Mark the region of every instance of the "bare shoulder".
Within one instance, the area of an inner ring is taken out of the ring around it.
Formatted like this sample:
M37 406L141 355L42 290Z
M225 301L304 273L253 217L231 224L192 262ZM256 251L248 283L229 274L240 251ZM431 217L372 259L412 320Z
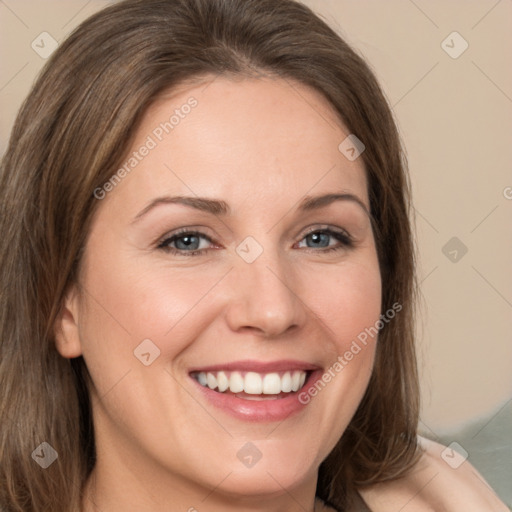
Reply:
M508 512L509 510L501 501L473 466L456 453L442 445L433 441L419 437L419 442L423 449L423 453L418 462L407 475L394 481L378 484L360 491L360 494L373 512L395 512L399 510L406 512L459 512L463 510L467 512Z

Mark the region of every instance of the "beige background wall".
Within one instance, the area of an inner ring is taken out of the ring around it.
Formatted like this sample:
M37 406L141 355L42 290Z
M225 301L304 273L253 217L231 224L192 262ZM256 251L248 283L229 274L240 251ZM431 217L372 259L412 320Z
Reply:
M393 108L407 148L413 184L420 260L418 269L424 298L423 327L417 332L422 369L423 397L422 424L433 435L443 435L481 418L489 429L511 405L512 387L512 143L512 2L508 0L414 0L306 0L307 4L319 12L367 58L379 77ZM82 20L110 2L94 0L0 0L0 150L3 154L16 111L45 60L30 47L34 39L40 53L47 51L51 43L49 36L36 37L44 31L59 42ZM457 238L451 245L443 249L452 236ZM441 44L454 30L461 35L451 36Z

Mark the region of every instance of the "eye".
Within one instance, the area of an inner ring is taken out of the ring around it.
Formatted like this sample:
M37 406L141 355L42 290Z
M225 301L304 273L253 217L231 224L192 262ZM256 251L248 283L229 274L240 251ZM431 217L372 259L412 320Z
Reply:
M203 233L196 231L183 230L165 238L158 246L162 250L176 254L191 255L195 255L206 252L210 248L209 246L213 243L210 237L209 237Z
M214 242L210 237L201 232L187 229L184 229L166 237L158 244L158 248L165 251L176 255L191 256L197 256L205 253L211 249ZM353 246L353 241L349 234L344 231L340 231L329 228L313 230L306 234L298 244L298 248L315 249L320 249L319 253L338 250Z
M331 229L317 229L310 232L299 242L299 248L307 247L313 249L323 249L323 251L338 250L352 246L353 242L349 234L343 231L339 231Z

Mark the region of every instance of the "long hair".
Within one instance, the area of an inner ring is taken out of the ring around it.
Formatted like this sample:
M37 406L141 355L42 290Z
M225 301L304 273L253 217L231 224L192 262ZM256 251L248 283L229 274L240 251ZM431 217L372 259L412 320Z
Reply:
M165 91L209 75L235 75L257 77L259 72L309 85L325 96L348 129L367 146L362 155L366 175L382 282L382 313L399 303L401 312L379 332L373 373L364 396L346 431L320 468L316 495L340 509L353 499L357 488L398 477L410 468L419 455L416 441L419 401L418 382L413 335L413 317L415 292L414 253L410 224L410 190L405 159L392 113L372 71L358 54L306 6L292 0L126 0L98 12L79 26L57 49L47 63L18 114L0 172L0 510L8 512L78 512L84 484L94 465L95 449L85 363L81 357L70 360L61 357L55 347L54 327L68 287L76 281L90 223L98 204L93 192L112 176L128 150L145 111ZM34 462L45 441L56 450L58 457L46 470Z

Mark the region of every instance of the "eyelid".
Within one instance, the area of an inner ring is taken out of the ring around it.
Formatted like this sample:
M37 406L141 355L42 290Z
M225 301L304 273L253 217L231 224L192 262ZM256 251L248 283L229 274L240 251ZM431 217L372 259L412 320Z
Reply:
M167 232L165 235L158 237L154 243L157 246L161 246L164 242L168 241L173 238L178 236L187 234L199 236L207 240L212 243L216 243L214 237L206 233L205 231L208 231L208 228L201 226L188 226L190 227L177 228L176 230Z
M346 229L325 224L321 224L319 225L317 224L307 228L300 236L299 241L308 235L315 232L333 232L340 235L344 236L352 242L355 242L355 240L351 234Z
M345 232L347 231L342 228L336 227L326 224L316 224L306 228L305 234L309 234L309 233L317 231L328 230L341 231Z
M188 257L204 255L213 249L218 248L219 244L215 240L215 239L204 232L207 228L203 226L199 228L197 227L185 227L179 228L173 232L168 233L159 239L156 245L156 248L178 256L183 256ZM354 247L355 240L346 229L325 224L321 225L309 225L301 234L297 241L293 243L293 247L301 242L308 236L313 233L323 233L337 239L337 245L322 248L300 248L307 252L315 252L322 253ZM210 244L217 245L217 247L210 247L199 249L189 250L178 249L170 246L175 240L185 235L189 235L204 239Z

